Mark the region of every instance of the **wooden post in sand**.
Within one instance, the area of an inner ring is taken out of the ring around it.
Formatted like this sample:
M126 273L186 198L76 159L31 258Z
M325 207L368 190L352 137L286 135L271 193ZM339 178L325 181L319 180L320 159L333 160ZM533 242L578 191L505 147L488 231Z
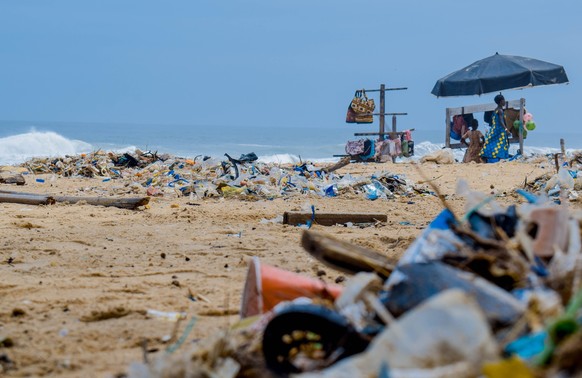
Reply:
M379 126L379 140L383 140L385 139L384 135L385 129L385 84L381 84L380 87L380 105Z
M561 164L562 164L567 161L566 158L565 141L563 138L560 138L560 142L561 156Z
M524 142L523 135L523 130L525 126L523 119L524 112L525 106L525 100L524 98L520 98L519 124L520 124L519 128L519 132L518 136L519 140L519 152L523 157L524 155L523 146ZM513 127L513 125L509 125L509 127Z

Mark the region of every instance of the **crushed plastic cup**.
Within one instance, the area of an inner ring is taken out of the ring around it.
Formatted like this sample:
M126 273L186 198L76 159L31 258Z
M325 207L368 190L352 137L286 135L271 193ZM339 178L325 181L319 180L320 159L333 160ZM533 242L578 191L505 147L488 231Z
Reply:
M370 200L375 200L379 198L381 193L378 189L374 184L368 184L363 186L363 188L366 194L366 198Z

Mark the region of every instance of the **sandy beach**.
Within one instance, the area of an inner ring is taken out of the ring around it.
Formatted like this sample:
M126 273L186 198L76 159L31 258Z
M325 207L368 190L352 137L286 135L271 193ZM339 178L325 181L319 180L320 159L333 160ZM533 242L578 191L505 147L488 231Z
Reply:
M39 376L86 377L123 376L132 361L141 361L144 339L151 353L162 353L175 324L149 315L147 310L182 311L198 319L186 342L203 338L237 321L242 290L250 257L257 256L265 263L331 283L346 275L325 266L312 258L299 244L303 228L268 221L311 204L320 212L386 213L389 221L373 227L313 226L313 230L324 232L342 240L370 248L392 257L398 257L444 207L435 195L417 195L372 201L359 194L346 192L334 198L310 194L264 200L242 200L236 197L215 197L192 201L190 197L166 192L162 197L152 197L147 209L133 210L79 204L31 205L0 203L2 238L0 245L0 339L0 355L6 355L13 364L1 374L7 377ZM525 201L513 191L542 175L555 173L555 166L543 156L534 161L491 164L419 164L418 169L411 163L351 164L339 170L337 174L368 175L380 171L395 173L432 190L425 181L429 180L439 190L453 210L463 211L465 200L454 193L457 181L462 178L475 190L496 195L498 204L507 205ZM28 174L24 186L0 184L0 190L67 195L118 195L129 181ZM142 187L122 196L146 195L146 188ZM570 202L570 207L581 208L580 202ZM178 333L187 325L182 322Z

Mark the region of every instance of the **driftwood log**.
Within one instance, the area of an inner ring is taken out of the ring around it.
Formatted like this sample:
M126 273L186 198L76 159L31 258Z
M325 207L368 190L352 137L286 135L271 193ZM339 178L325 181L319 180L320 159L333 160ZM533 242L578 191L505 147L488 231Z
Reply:
M394 269L396 262L373 250L342 241L326 235L307 230L302 235L301 244L305 250L318 260L328 266L343 272L351 274L355 274L359 272L375 272L383 278L387 278Z
M339 161L333 165L323 168L322 171L329 173L348 165L349 163L350 165L351 157L349 156L345 156L347 157L344 157Z
M289 211L291 212L285 212L283 216L283 223L293 225L304 224L310 220L317 224L325 226L332 226L338 224L344 224L349 222L356 223L366 223L387 222L387 214L371 213L315 213L314 219L312 219L313 215L311 212Z
M34 205L46 205L53 204L57 202L75 204L73 203L83 202L90 205L111 207L115 207L133 210L141 206L148 205L150 197L124 198L92 197L57 196L53 195L46 195L30 193L20 193L0 190L0 202L25 204Z

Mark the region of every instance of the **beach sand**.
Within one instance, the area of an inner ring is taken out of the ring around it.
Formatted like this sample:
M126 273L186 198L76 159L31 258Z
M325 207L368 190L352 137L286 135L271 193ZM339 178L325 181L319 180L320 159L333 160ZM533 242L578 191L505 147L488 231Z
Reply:
M2 373L8 377L32 376L95 377L114 376L124 373L132 361L141 361L143 340L152 353L160 353L169 345L164 341L172 334L174 323L146 315L147 310L182 311L198 319L186 342L203 338L236 322L249 258L257 255L262 262L310 277L333 283L340 276L349 277L314 260L299 244L303 229L293 226L260 221L273 219L287 211L302 209L307 204L313 204L319 212L387 213L389 221L376 227L312 226L313 230L324 232L342 240L374 249L388 256L398 257L444 207L437 196L430 195L371 201L360 195L350 193L336 197L309 195L253 201L216 197L193 202L187 196L167 195L152 198L148 209L134 211L102 206L58 204L47 206L0 203L2 238L0 245L0 341L0 352L14 362L13 368ZM513 190L545 173L555 174L554 165L543 156L534 163L510 162L495 164L420 164L420 171L411 164L351 164L336 172L368 175L381 170L402 175L416 183L429 179L445 197L452 209L462 214L464 210L464 199L454 193L458 178L466 179L472 189L498 195L497 202L504 205L524 202ZM121 180L104 181L100 178L70 178L26 175L26 186L0 185L0 190L58 194L75 196L114 193L122 185ZM178 332L182 332L187 322L181 322ZM189 300L190 293L198 297L197 301ZM137 195L146 195L143 187ZM34 180L44 178L44 184Z

